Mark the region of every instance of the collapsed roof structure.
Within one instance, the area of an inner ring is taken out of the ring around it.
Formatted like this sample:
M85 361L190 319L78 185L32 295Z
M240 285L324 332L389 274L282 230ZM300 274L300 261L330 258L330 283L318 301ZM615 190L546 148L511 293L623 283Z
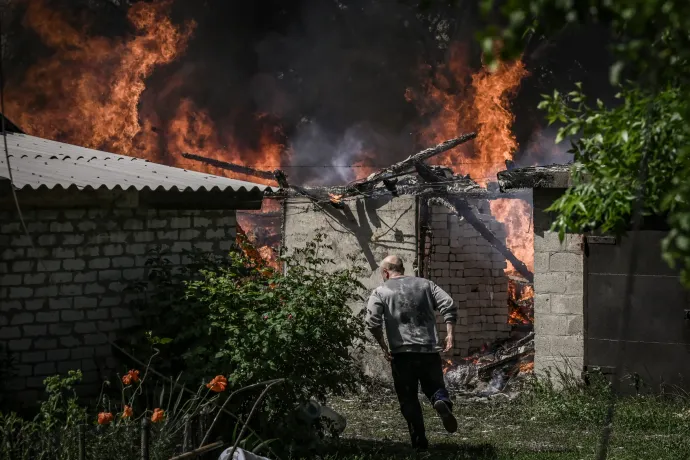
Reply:
M487 188L482 187L468 175L455 175L450 168L429 165L425 162L435 156L475 138L477 133L472 132L423 150L397 163L343 186L327 187L303 187L289 183L283 170L264 171L187 153L182 155L186 158L195 160L234 172L276 181L279 186L278 191L268 191L267 196L283 197L302 196L312 200L316 206L329 206L342 210L342 199L350 197L365 197L374 198L386 196L414 195L426 199L429 204L444 206L451 212L474 227L480 234L510 262L517 272L529 282L533 282L533 274L528 268L475 214L467 199L476 198L481 199L523 197L525 192L517 191L503 191L491 186Z

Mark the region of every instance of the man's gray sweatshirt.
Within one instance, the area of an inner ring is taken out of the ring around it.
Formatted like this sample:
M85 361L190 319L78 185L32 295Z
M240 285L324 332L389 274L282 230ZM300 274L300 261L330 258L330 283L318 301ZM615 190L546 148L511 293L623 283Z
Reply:
M433 282L423 278L408 276L404 276L389 279L381 286L375 289L368 300L366 320L369 329L374 330L382 327L384 322L391 353L414 352L425 352L430 353L442 351L436 326L435 309L440 312L445 322L456 323L457 311L453 299Z

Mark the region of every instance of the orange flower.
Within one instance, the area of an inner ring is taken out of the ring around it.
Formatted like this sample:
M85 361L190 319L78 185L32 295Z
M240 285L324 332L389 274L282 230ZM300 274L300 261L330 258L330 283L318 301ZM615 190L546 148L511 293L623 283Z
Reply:
M139 377L139 371L137 370L129 370L127 374L126 374L122 377L122 381L125 385L129 385L133 382L137 382L140 380Z
M226 378L222 375L218 375L213 379L206 386L212 391L217 392L221 392L225 391L228 382Z
M123 409L122 418L127 418L132 417L133 414L133 410L131 406L125 405Z
M155 408L157 409L154 409L153 414L151 418L151 421L155 423L163 420L165 414L163 410L159 408Z
M107 412L103 412L98 414L98 424L101 425L106 425L112 422L114 417L112 413Z

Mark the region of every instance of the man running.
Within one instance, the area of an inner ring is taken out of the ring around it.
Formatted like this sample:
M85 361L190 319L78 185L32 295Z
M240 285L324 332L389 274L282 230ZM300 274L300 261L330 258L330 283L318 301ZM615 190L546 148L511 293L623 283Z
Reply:
M380 264L384 284L374 290L368 301L366 321L368 327L391 363L395 390L399 401L402 414L407 421L413 448L425 451L428 447L422 411L418 398L418 388L419 384L441 419L446 430L451 433L457 432L457 421L452 413L452 404L444 382L440 352L452 351L454 344L454 327L457 317L457 311L452 298L435 284L427 279L404 275L403 260L395 255L389 255ZM434 310L440 311L446 324L447 334L444 346L440 347ZM384 322L390 350L383 336L383 326Z

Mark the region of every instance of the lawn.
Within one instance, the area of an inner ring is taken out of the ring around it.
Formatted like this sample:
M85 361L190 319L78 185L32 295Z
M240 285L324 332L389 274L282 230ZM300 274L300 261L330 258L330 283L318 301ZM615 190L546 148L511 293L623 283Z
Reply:
M427 432L431 445L430 451L418 458L441 459L536 459L573 460L594 458L606 407L606 397L602 391L572 388L559 393L546 387L532 387L514 400L503 399L490 401L455 400L459 424L458 433L451 435L445 432L429 404L424 404ZM690 459L690 405L688 399L679 397L646 397L628 397L619 402L608 459ZM347 417L348 426L342 440L329 448L326 457L333 459L370 459L415 458L414 454L408 446L407 428L393 395L389 393L369 398L346 398L331 402L332 407Z

